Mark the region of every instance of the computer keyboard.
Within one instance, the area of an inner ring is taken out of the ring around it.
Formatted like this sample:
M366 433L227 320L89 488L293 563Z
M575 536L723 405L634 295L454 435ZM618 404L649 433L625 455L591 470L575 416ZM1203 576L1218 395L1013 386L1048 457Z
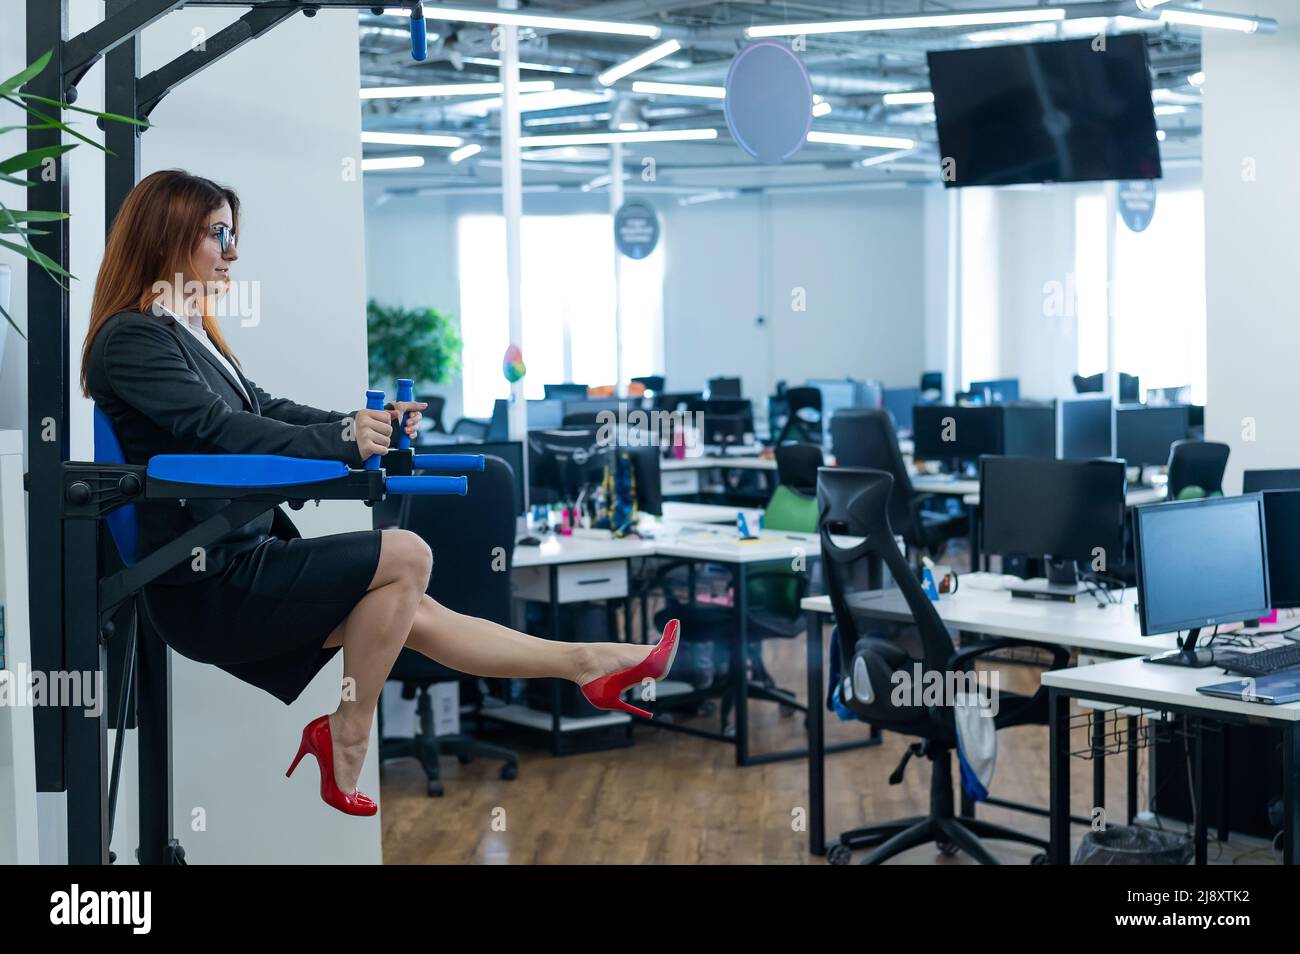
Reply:
M1214 663L1229 672L1246 676L1263 676L1300 667L1300 644L1289 644L1252 653L1215 653Z

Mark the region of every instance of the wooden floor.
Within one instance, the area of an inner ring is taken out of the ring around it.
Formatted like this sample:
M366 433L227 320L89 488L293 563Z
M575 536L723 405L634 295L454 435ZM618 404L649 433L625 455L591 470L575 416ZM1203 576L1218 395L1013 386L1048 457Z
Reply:
M390 760L382 772L383 858L389 864L537 863L550 864L824 864L808 852L808 834L797 826L807 807L807 760L744 768L736 767L731 745L639 726L631 748L554 759L537 736L532 744L511 743L520 756L519 778L502 782L496 761L460 765L454 757L442 759L445 797L427 798L423 773L414 759ZM926 812L930 766L914 758L900 786L886 784L909 740L888 734L880 747L827 756L827 836L868 823ZM1048 786L1047 729L1022 726L1000 732L994 795L1046 806ZM802 718L781 717L774 704L751 703L751 748L757 752L803 745ZM804 697L803 641L767 643L764 658L777 683ZM1234 838L1230 848L1211 842L1211 861L1272 863L1276 856L1261 842ZM1110 758L1107 778L1108 816L1123 822L1125 809L1123 758ZM1047 819L981 806L979 816L1047 837ZM1091 789L1091 763L1076 762L1072 772L1074 813L1087 816ZM1025 692L1036 688L1038 670L1021 664L1002 668L1002 689ZM1036 849L1007 842L988 842L989 850L1004 863L1028 863ZM970 863L968 858L945 859L931 846L918 847L896 860L905 864ZM829 718L827 742L863 737L864 725ZM699 723L716 730L717 717ZM1076 841L1084 828L1073 826Z

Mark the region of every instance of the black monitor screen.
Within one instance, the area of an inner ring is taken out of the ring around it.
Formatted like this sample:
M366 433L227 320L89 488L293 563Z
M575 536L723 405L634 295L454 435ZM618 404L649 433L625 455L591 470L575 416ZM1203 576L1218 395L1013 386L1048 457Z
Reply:
M1114 452L1112 444L1112 402L1107 398L1086 398L1074 400L1064 400L1059 403L1061 433L1060 456L1064 459L1081 459L1113 456Z
M984 457L980 467L982 546L984 552L1010 555L1049 556L1086 562L1090 567L1098 556L1103 556L1107 566L1121 561L1126 487L1125 467L1121 461L1063 461L1013 457Z
M1263 494L1265 511L1268 564L1271 603L1274 608L1290 608L1300 606L1300 489L1269 490Z
M529 431L529 499L539 503L572 503L584 487L601 482L606 465L612 460L612 445L599 443L597 430L593 428L568 428L564 429Z
M562 399L527 400L527 429L550 429L562 427L566 401Z
M926 460L974 460L984 454L997 454L1002 452L1002 408L968 407L945 405L922 405L913 408L913 426L914 458Z
M1251 493L1270 490L1300 490L1300 470L1294 469L1270 469L1268 470L1248 470L1243 473L1243 493Z
M1159 466L1167 464L1172 443L1185 438L1188 426L1188 410L1186 406L1157 407L1121 406L1115 412L1116 447L1115 456L1125 459L1130 466Z
M1037 182L1144 179L1162 177L1145 37L1131 34L1107 36L1104 50L1096 49L1092 38L1041 43L996 45L927 53L946 186L971 186Z
M1268 574L1265 550L1264 505L1260 494L1153 504L1136 508L1134 519L1141 631L1144 636L1208 627L1261 617L1269 612Z

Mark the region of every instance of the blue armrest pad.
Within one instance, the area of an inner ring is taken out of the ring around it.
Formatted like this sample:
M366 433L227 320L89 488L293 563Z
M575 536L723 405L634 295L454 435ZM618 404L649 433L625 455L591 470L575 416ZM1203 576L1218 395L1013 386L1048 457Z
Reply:
M229 487L266 487L298 485L340 478L347 475L348 468L344 462L270 455L183 454L154 456L147 464L147 476L155 479L199 485Z

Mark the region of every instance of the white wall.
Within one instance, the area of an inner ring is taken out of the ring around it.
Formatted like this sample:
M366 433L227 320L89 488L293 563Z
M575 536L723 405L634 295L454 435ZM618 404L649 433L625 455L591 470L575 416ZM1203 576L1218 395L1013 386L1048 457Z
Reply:
M1206 78L1203 113L1208 355L1207 439L1228 442L1232 448L1224 490L1239 491L1242 469L1300 466L1300 416L1296 412L1296 355L1300 353L1300 309L1295 290L1297 259L1295 238L1300 205L1296 158L1300 153L1300 123L1296 122L1295 90L1300 87L1300 6L1291 0L1219 0L1214 8L1275 17L1280 31L1267 37L1206 30L1203 61Z

